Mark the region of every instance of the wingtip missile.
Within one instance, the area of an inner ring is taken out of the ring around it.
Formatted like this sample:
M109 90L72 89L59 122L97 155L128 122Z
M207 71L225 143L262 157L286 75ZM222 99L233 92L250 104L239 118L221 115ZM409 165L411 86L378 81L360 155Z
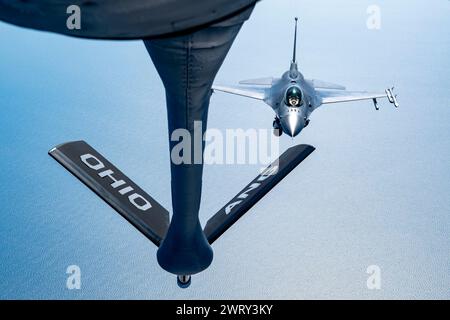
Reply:
M397 99L397 95L395 95L393 91L394 89L394 87L393 87L385 90L387 97L390 103L394 104L394 105L397 109L399 106L398 100Z

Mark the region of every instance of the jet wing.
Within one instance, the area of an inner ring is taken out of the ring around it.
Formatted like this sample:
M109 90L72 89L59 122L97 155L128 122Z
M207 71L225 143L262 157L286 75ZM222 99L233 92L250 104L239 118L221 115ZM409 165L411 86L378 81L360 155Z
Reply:
M306 80L308 83L316 89L328 89L341 90L345 90L346 88L347 87L337 84L336 84L329 82L324 81L315 79L310 79L312 80Z
M335 103L355 101L364 100L371 100L381 98L388 98L388 95L385 93L377 93L356 91L352 91L338 90L340 91L318 89L316 91L320 98L321 98L322 104L326 104Z
M211 88L215 91L219 91L232 94L238 95L255 99L259 100L263 100L266 98L268 89L263 87L251 86L219 86L215 85Z

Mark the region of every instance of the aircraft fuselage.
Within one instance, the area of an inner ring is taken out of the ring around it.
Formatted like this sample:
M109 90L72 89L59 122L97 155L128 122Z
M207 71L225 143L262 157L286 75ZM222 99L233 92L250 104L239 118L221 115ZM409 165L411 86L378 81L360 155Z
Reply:
M280 79L276 80L272 86L265 102L272 107L276 115L277 120L283 132L292 137L297 136L307 125L309 121L309 117L313 110L319 106L320 102L316 97L314 88L306 81L301 73L297 69L294 63L290 71L285 72Z

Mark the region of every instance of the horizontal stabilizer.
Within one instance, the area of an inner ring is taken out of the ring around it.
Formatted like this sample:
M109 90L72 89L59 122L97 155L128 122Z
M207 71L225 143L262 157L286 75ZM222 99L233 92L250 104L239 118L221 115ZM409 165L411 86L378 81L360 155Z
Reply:
M311 86L312 86L317 89L323 89L342 90L346 90L346 87L341 85L316 79L311 79L313 80L307 80Z
M77 141L63 144L56 147L50 150L49 154L62 165L92 190L133 225L158 247L167 232L169 225L169 212L158 203L130 179L126 176L99 153L84 141Z
M217 239L253 206L260 200L278 183L284 178L298 165L310 155L316 149L308 145L298 145L288 149L274 162L269 166L219 211L213 217L208 220L204 230L206 237L211 244Z
M240 81L239 84L246 85L257 85L266 86L270 86L273 84L274 80L274 78L272 77L266 77L268 78L263 78L244 80Z

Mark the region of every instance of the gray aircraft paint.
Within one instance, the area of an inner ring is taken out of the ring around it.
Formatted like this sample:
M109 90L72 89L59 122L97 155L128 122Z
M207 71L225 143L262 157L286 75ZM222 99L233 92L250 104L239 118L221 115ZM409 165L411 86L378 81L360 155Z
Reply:
M214 85L213 90L239 95L264 101L267 104L272 108L275 113L276 117L274 124L278 122L281 126L282 131L292 137L297 136L309 123L309 119L312 112L324 104L354 101L371 99L378 111L377 98L387 98L389 102L399 107L396 96L393 92L393 88L386 89L384 93L379 93L346 91L344 86L319 80L307 80L299 70L296 55L298 20L296 17L295 22L294 44L293 56L289 70L283 73L282 78L273 78L273 77L241 81L239 86L228 86ZM299 106L293 106L288 104L286 95L290 88L299 88L302 98Z

